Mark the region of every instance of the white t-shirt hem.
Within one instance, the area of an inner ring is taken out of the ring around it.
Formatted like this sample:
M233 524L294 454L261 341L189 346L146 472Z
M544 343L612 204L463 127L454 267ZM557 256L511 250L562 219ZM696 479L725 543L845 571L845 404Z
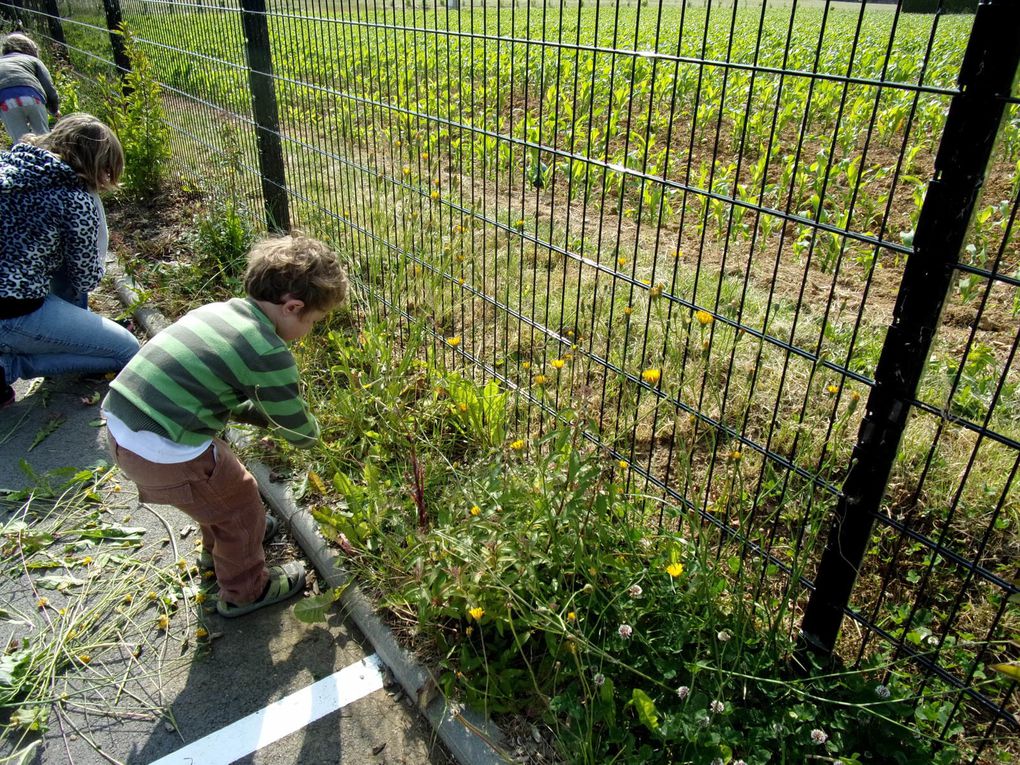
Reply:
M159 464L178 464L195 459L207 450L212 441L208 439L198 446L179 444L155 433L147 431L133 431L122 421L104 409L102 413L106 420L107 428L112 436L120 446L151 462Z

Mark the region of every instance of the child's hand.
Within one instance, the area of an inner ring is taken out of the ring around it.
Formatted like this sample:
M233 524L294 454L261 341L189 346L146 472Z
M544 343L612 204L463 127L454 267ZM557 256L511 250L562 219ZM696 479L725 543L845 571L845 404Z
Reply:
M267 428L271 426L271 423L268 419L261 411L253 406L250 401L232 411L231 415L234 420L241 423Z

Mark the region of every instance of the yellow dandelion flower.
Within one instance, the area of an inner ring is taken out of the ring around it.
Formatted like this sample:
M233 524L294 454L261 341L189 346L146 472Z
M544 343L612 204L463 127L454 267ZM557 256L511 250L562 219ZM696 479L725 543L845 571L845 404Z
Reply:
M464 402L460 402L457 406L458 411L462 413L466 413L468 410L468 404Z
M37 602L37 606L40 610L46 608L49 604L48 598L44 597L40 597Z
M433 190L430 195L430 197L434 200L438 200L440 197L440 192L437 190Z
M209 636L208 630L203 627L198 627L195 632L196 638L201 640Z
M617 261L618 266L622 268L626 265L627 261L625 257L619 257Z
M550 362L550 365L555 369L562 369L566 363L564 359L555 359Z
M149 591L146 596L146 598L150 601L154 601L158 599L158 594L154 591Z
M123 599L123 603L127 604L131 604L133 601L133 594L129 593L125 595Z
M623 470L627 470L629 468L629 464L626 460L621 460L617 463L619 468Z
M539 374L534 377L534 383L537 385L544 385L549 379L543 374Z
M663 294L664 288L664 284L659 283L654 286L650 288L649 293L650 298L659 298Z
M86 566L92 564L94 559L90 556L86 556L81 559L81 564Z
M625 316L629 316L632 314L633 310L632 306L628 305L624 307L623 312Z
M699 310L695 312L695 317L702 326L706 326L710 324L714 321L713 315L707 311L703 310Z
M856 391L852 391L850 395L851 400L855 402L859 401L860 397L860 394Z
M520 439L514 441L510 444L510 448L515 451L522 451L525 447L525 441Z
M742 457L742 453L738 450L733 450L729 455L730 458L735 461L739 461Z
M177 567L182 571L186 570L188 567L187 561L182 558L176 562Z
M572 611L567 613L567 621L572 622L576 621L577 617L575 612Z
M207 598L205 592L198 592L194 597L194 599L197 604L201 604L205 602Z
M456 347L460 345L461 341L461 337L457 336L445 339L447 344L452 347Z
M515 227L519 229L524 227L525 223L524 219L518 219L515 224Z
M395 148L399 148L403 145L400 139L396 139L393 143Z
M650 368L642 371L642 378L648 385L655 385L661 380L661 370L657 368Z
M428 161L429 157L429 156L428 152L422 152L420 156L420 158L424 161Z
M79 661L83 664L89 664L93 658L88 654L82 654L78 656Z
M477 516L481 514L481 508L477 505L473 505L470 509L470 514L473 516Z
M677 562L671 564L666 567L666 571L670 577L675 578L679 577L683 572L684 568L682 563Z
M525 362L522 362L522 368L525 370L529 370L532 366L531 362L527 361L523 361Z
M402 172L404 176L409 176L411 172L411 170L410 166L406 165L405 164L402 168Z
M834 384L831 384L826 387L827 392L831 395L837 394L839 390L838 386Z
M479 607L474 607L469 609L468 613L471 617L477 621L481 619L485 612L483 608Z

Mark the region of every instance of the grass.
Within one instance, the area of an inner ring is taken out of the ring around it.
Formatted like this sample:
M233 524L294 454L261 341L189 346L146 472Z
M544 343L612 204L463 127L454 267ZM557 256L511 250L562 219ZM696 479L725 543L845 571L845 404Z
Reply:
M438 668L443 690L489 712L519 714L551 727L565 761L600 762L806 761L811 755L862 763L887 738L901 762L956 762L955 747L936 747L940 735L914 704L944 715L952 706L953 693L929 687L920 698L912 682L909 663L881 650L851 671L816 666L797 670L795 642L799 585L811 556L794 538L773 537L773 564L747 556L747 551L684 507L638 491L627 461L611 459L587 440L581 420L550 427L542 437L506 431L512 399L493 385L481 388L438 364L419 329L401 351L395 342L396 329L368 322L349 332L338 322L301 349L324 430L303 500L403 631ZM739 458L719 470L728 477L734 523L751 538L764 539L784 525L779 507L773 517L752 519L741 496ZM967 746L970 735L962 727L949 730L958 745ZM726 507L715 507L717 517L729 517Z

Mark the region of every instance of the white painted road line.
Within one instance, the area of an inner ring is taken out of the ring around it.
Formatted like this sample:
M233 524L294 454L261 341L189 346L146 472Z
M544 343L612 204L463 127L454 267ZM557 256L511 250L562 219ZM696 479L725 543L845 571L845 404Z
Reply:
M155 761L150 765L228 765L383 687L382 664L377 655L374 654L275 702L260 710Z

